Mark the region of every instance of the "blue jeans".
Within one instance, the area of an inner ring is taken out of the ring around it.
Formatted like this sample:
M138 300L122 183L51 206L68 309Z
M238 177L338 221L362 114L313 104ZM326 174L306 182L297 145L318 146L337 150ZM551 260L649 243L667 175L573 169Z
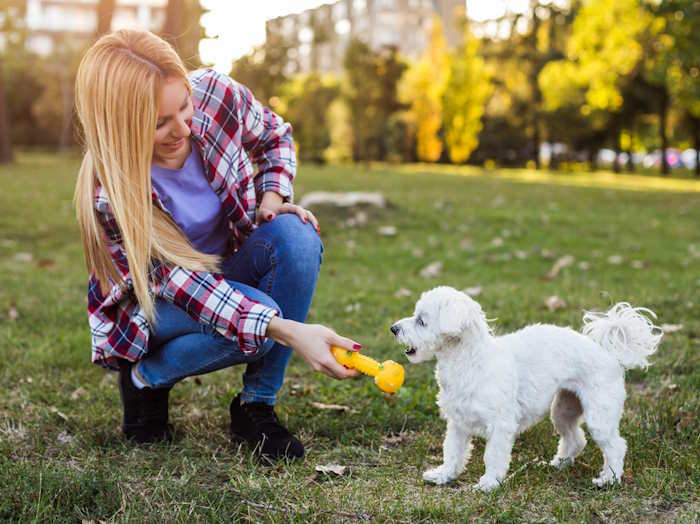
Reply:
M171 386L186 377L210 372L246 362L241 398L246 402L262 402L273 405L283 382L284 375L292 350L267 338L255 355L243 354L236 340L227 339L211 327L199 324L180 308L164 300L156 300L157 321L150 336L148 354L139 361L137 371L146 384L154 388ZM310 306L321 262L322 244L311 223L304 224L297 215L283 214L257 228L235 253L222 262L222 273L232 286L251 299L277 309L284 318L304 322Z

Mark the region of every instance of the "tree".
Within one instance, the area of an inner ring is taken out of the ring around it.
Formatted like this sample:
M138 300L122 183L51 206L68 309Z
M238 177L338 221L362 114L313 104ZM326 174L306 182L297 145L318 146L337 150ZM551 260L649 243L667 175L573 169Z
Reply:
M297 77L286 86L282 96L283 102L280 106L279 111L287 120L291 122L294 129L294 138L298 148L297 152L300 159L317 163L321 163L325 160L324 152L330 145L330 132L326 124L326 114L330 105L339 93L339 87L336 81L329 79L322 79L316 72L309 75Z
M287 54L291 46L281 38L272 38L269 34L266 42L252 51L251 53L240 58L233 63L230 76L250 88L256 97L268 104L273 97L279 97L283 87L289 79L285 69L288 62Z
M353 160L384 160L390 153L391 142L387 128L393 123L392 115L404 107L397 99L398 82L407 67L399 60L396 48L388 48L381 52L372 51L366 44L358 40L352 40L346 50L344 61L344 76L342 84L342 96L349 113L349 120L353 133Z
M6 107L6 100L5 95L3 75L0 73L0 164L12 163L13 159L13 154L10 139L10 130ZM0 71L2 71L2 58L0 55Z
M14 158L11 143L11 132L4 78L5 72L3 53L10 53L24 48L25 36L24 28L16 21L25 20L26 3L19 0L1 0L0 5L0 36L4 41L4 48L0 54L0 164L11 163Z
M673 103L683 112L683 121L691 135L694 148L696 152L695 175L700 177L700 30L700 4L692 0L667 0L656 4L646 4L653 15L663 19L665 32L673 42L666 41L663 47L664 80Z
M110 31L116 2L115 0L98 0L96 8L97 10L97 26L95 35L97 38Z
M478 135L482 128L482 118L486 102L492 91L490 76L483 59L479 54L480 43L471 33L466 22L464 28L464 39L460 48L450 57L449 74L443 98L443 107L445 134L445 140L451 161L457 163L466 161L478 144Z
M443 123L442 106L442 98L444 93L449 72L449 63L446 43L441 22L438 17L434 17L431 33L427 50L419 60L410 66L402 78L399 85L399 99L410 106L408 113L410 123L415 130L417 155L420 160L433 162L439 160L443 149L443 143L439 135Z
M173 45L188 69L195 69L201 65L198 49L200 40L205 36L205 32L200 23L201 16L205 11L201 6L199 0L168 0L165 19L162 32L162 36Z

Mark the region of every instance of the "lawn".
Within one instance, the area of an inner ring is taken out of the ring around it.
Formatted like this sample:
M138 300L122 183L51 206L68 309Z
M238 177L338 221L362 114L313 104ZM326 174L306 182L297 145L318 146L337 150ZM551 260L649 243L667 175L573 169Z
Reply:
M90 364L90 343L86 315L86 276L71 199L78 158L25 153L17 165L0 169L0 357L0 521L229 521L530 522L697 522L700 517L700 355L700 183L685 179L682 186L666 187L653 177L633 178L574 174L543 177L534 173L450 169L427 166L302 167L295 185L298 198L314 190L382 192L390 204L384 209L315 208L323 229L324 263L309 319L362 342L367 355L406 363L406 385L393 397L385 397L367 378L338 382L314 373L295 355L278 405L280 416L308 447L304 462L266 467L229 442L227 407L240 386L241 368L233 368L180 383L171 394L171 420L178 431L175 443L140 447L124 443L119 430L121 410L115 375ZM409 315L420 292L439 284L482 288L478 298L499 333L540 321L580 327L583 309L602 309L622 299L658 312L658 323L682 326L667 334L648 371L628 371L626 412L620 428L629 445L623 485L601 490L590 484L602 465L602 455L591 441L573 467L561 473L544 464L555 454L557 437L546 419L516 440L508 482L493 494L474 493L471 488L483 471L483 442L477 441L471 462L459 480L443 488L424 484L422 471L439 463L444 425L435 406L436 387L432 364L408 365L388 329L393 320ZM565 254L575 260L551 279L545 276ZM552 312L543 304L552 294L561 297L567 306ZM318 472L315 467L331 463L346 467L342 475ZM439 275L423 278L420 271L434 262L443 263ZM395 226L395 236L377 234L382 226ZM322 409L323 404L347 406L345 410Z

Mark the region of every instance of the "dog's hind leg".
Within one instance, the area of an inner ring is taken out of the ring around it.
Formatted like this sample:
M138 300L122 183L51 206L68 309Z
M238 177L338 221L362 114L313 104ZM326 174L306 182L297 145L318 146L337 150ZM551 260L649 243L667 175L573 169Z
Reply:
M443 484L456 479L463 470L466 463L469 459L472 447L469 435L453 421L448 420L447 425L447 431L443 445L443 464L436 468L424 472L423 480L437 484Z
M490 491L499 486L504 479L508 470L511 458L511 453L516 435L515 429L498 428L493 431L486 444L484 453L485 473L474 487L482 491Z
M583 409L577 395L567 390L560 390L555 396L551 405L550 414L552 422L560 437L557 453L549 464L561 469L571 465L586 445L586 439L583 431L580 427L583 421Z
M624 460L626 452L626 441L619 435L619 424L622 414L625 395L623 378L621 378L604 390L582 391L580 397L584 412L584 416L589 432L604 454L604 465L599 477L593 479L593 484L600 486L620 482L623 472Z

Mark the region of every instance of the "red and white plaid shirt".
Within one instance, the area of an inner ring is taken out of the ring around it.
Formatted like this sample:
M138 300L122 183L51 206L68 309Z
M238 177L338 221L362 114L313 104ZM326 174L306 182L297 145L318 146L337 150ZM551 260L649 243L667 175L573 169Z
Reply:
M202 156L205 174L212 188L221 200L223 212L229 217L231 231L230 254L255 230L255 208L265 191L274 191L290 202L293 198L292 182L297 169L291 126L255 99L248 88L208 68L190 73L194 111L191 140ZM92 338L92 361L106 367L116 367L118 357L135 362L148 352L149 329L144 315L136 300L120 231L110 207L106 192L98 186L95 196L95 207L111 257L122 278L121 282L110 281L111 288L106 296L102 294L93 272L90 277L88 296L88 315ZM211 326L228 338L237 337L242 352L255 353L262 342L269 322L277 311L249 299L228 284L222 275L190 270L155 261L149 277L152 296L167 300L180 307L199 323ZM153 203L168 213L154 189ZM259 169L255 175L253 164Z

